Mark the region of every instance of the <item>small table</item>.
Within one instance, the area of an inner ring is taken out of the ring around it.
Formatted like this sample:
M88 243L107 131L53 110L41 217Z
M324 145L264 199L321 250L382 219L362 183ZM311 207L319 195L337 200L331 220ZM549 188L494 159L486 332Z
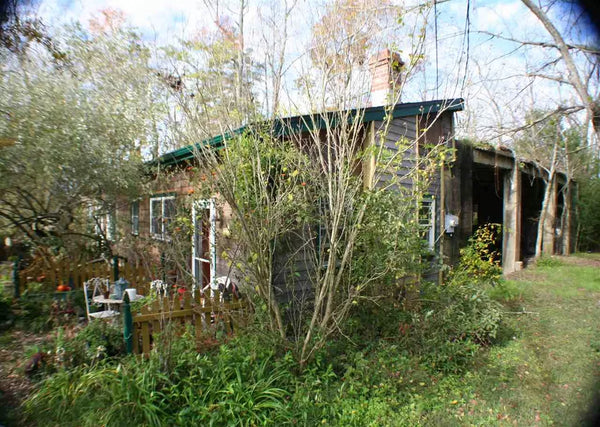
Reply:
M93 298L93 302L97 304L106 304L110 310L112 304L119 306L125 301L123 299L107 298L103 296L97 296ZM137 294L133 300L130 301L134 301L139 300L143 298L144 298L144 296L139 294Z

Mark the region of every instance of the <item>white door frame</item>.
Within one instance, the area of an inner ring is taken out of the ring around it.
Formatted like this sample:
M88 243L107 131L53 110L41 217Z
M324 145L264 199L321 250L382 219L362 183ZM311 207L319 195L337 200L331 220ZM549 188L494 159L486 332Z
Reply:
M199 261L199 265L208 263L210 267L210 274L209 283L212 294L218 286L216 282L216 211L215 200L211 198L194 202L192 206L192 222L193 226L192 247L192 267L193 283L192 292L194 295L197 288L202 286L202 283L197 283L198 274L196 261ZM202 240L198 238L198 232L202 233L202 224L198 224L198 217L201 211L209 210L209 219L210 223L209 234L209 258L203 258L201 252L202 248L196 248L196 242ZM202 294L205 290L200 288Z

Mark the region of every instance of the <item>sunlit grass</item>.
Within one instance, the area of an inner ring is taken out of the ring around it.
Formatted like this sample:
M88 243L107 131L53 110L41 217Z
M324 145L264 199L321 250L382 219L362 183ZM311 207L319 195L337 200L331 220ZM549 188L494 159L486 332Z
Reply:
M511 311L519 305L526 314L507 313L505 327L512 329L515 335L506 342L492 347L477 369L472 372L473 377L463 385L470 390L476 382L477 392L486 403L475 407L464 407L473 414L468 423L483 425L490 420L510 422L515 421L520 425L580 425L587 411L595 405L594 394L597 385L600 338L598 327L600 320L600 269L591 266L575 265L562 260L557 263L546 265L524 272L520 279L507 281L502 285L509 291L500 298ZM599 259L598 255L588 258Z
M598 402L594 401L600 373L600 268L571 264L569 260L558 260L522 272L515 278L503 281L491 294L505 306L505 320L499 341L480 356L474 367L463 374L441 376L418 393L411 395L407 405L409 416L401 420L401 425L417 424L424 425L556 425L571 426L585 424L585 418ZM598 255L588 255L585 259L600 259Z

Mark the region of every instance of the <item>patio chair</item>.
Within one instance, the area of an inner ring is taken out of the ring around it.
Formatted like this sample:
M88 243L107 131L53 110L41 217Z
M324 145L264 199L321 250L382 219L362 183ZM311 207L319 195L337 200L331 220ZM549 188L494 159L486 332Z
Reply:
M108 279L98 278L93 278L83 283L83 287L86 305L86 310L88 321L92 319L106 319L113 318L119 315L119 312L111 309L104 310L93 312L90 311L90 305L94 302L94 298L98 296L103 296L105 292L110 290L110 283Z
M161 280L153 280L150 285L150 290L156 292L157 295L160 295L162 293L163 296L166 296L169 287L167 283Z

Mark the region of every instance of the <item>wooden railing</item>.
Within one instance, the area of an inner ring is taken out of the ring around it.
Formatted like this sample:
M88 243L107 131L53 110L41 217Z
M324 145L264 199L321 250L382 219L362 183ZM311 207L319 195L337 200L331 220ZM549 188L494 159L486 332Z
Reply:
M239 327L243 325L248 317L248 304L243 300L224 301L219 292L214 292L213 296L200 296L198 292L195 298L188 291L182 296L178 295L162 297L159 296L151 303L142 307L139 312L133 315L133 353L149 354L156 339L157 333L165 331L169 327L169 332L176 333L181 332L188 325L193 325L196 340L198 344L208 336L213 336L220 331L229 334L234 333Z

